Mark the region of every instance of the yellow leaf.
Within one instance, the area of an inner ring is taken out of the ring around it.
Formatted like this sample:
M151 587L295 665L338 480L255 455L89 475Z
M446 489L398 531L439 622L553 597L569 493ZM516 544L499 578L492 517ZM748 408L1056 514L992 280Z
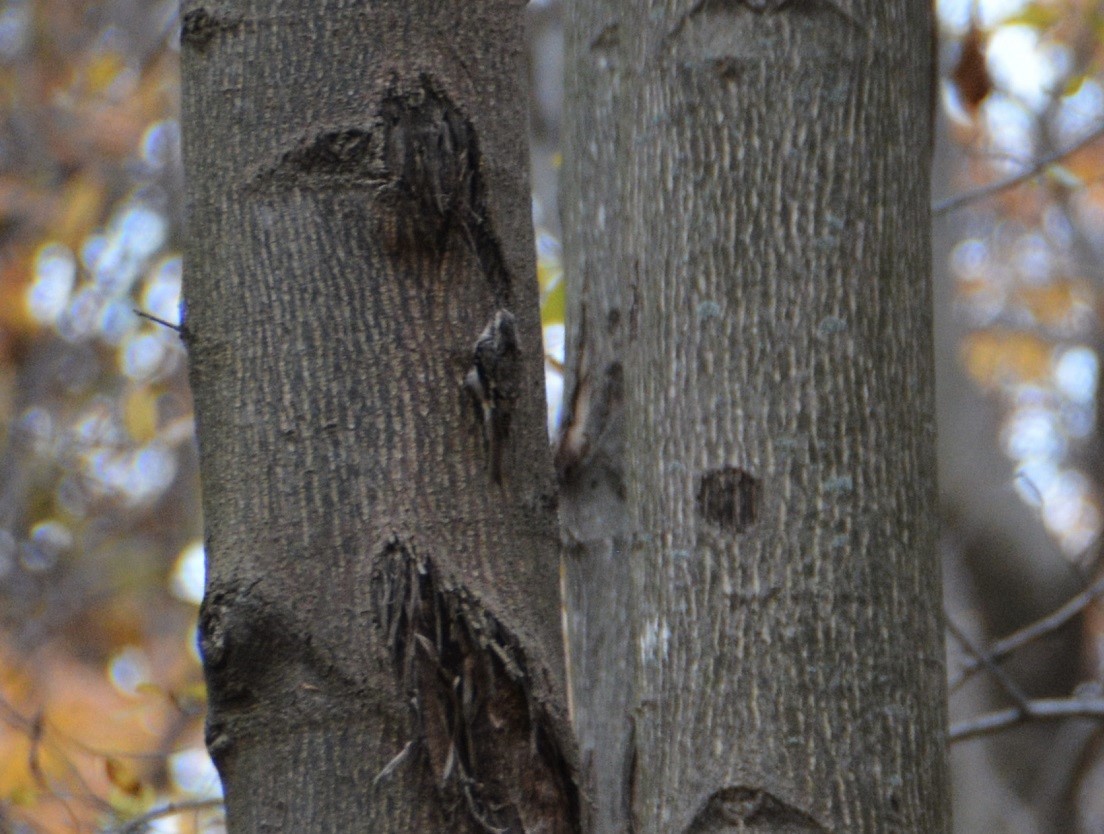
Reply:
M158 395L148 387L138 387L130 391L124 399L123 408L124 423L130 436L138 443L147 443L157 435L158 419Z
M1028 26L1038 29L1046 29L1057 23L1061 18L1060 10L1054 7L1041 5L1036 3L1028 6L1019 12L1003 20L1001 25L1021 25Z
M1016 293L1018 299L1040 323L1051 326L1057 326L1066 323L1077 308L1081 298L1074 284L1068 281L1057 281L1040 286L1020 287Z
M115 51L105 51L96 55L90 62L86 70L86 76L89 88L92 92L101 93L107 89L125 67L125 63L121 54Z
M1051 348L1049 344L1029 334L1006 331L989 330L972 333L963 341L962 352L964 363L969 374L982 385L989 387L1018 382L1029 382L1044 379L1049 374L1051 363Z
M94 175L81 175L73 178L67 183L60 198L60 207L54 218L50 231L51 235L74 250L78 250L84 238L102 220L105 191L103 182Z
M566 296L564 282L560 281L542 298L541 313L542 326L547 326L551 324L562 324L565 320Z
M113 757L108 757L105 761L105 769L108 779L127 796L134 797L141 795L143 786L140 778L134 770L123 762Z
M551 257L540 257L537 263L537 275L539 285L542 291L547 292L556 283L562 281L562 267L557 258Z
M21 807L31 807L38 801L38 791L28 784L15 786L8 794L7 801L16 806Z
M1077 93L1084 85L1088 77L1083 74L1077 74L1068 79L1062 92L1062 96L1071 96Z
M206 689L204 684L200 682L191 684L176 691L168 693L168 697L175 707L183 714L187 716L202 714L206 703Z

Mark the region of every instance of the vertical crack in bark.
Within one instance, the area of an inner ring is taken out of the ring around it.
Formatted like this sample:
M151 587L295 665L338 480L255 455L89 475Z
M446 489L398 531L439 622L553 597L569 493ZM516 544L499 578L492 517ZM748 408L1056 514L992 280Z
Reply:
M636 834L638 828L635 809L638 774L638 751L636 739L636 725L635 718L630 714L628 718L628 730L626 748L623 800L624 807L622 813L628 829L627 834Z
M607 362L599 380L586 367L586 343L581 341L574 385L555 454L555 463L559 485L566 500L562 507L563 528L569 539L579 542L593 541L615 536L624 532L628 523L625 505L624 462L624 416L625 376L622 364L618 361Z
M529 661L517 638L465 588L446 583L430 560L417 558L398 543L391 543L382 556L373 589L376 620L394 665L400 685L408 691L427 757L445 811L456 822L467 819L468 830L514 834L577 834L581 831L579 797L549 706L535 689Z

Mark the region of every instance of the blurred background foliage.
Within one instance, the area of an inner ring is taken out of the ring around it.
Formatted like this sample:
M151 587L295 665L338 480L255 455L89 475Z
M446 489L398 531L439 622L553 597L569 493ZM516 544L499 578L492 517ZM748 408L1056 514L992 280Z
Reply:
M201 744L204 692L193 632L204 573L192 415L179 325L181 184L177 0L0 0L0 832L221 831L218 781ZM949 616L962 639L949 638L952 716L958 722L1028 699L1099 699L1104 689L1104 607L1098 605L1104 440L1099 415L1104 267L1104 3L1087 0L940 0L939 135L935 150L934 259L944 568ZM957 832L1104 832L1104 725L1098 716L1022 724L1012 731L956 743L953 756ZM562 7L557 0L529 2L533 200L548 361L549 426L554 434L561 389L564 302L556 199L562 86ZM978 663L972 649L1057 610L995 674Z

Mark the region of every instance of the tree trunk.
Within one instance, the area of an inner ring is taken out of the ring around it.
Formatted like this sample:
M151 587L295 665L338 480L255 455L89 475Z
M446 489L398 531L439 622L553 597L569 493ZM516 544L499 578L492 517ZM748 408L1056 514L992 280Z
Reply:
M945 832L949 826L939 568L934 548L935 470L929 259L929 163L932 107L931 7L927 0L678 0L576 2L568 26L568 109L582 101L599 113L569 119L565 151L565 261L571 298L566 419L558 453L568 547L565 561L573 705L586 789L596 800L595 832ZM633 682L619 689L602 683L602 670L627 670Z
M207 591L199 622L209 693L208 745L224 783L230 832L577 831L579 813L563 704L555 490L546 432L542 356L529 207L519 4L510 0L347 2L339 0L224 0L184 3L182 41L185 154L190 212L186 256L187 324L200 443L208 562Z

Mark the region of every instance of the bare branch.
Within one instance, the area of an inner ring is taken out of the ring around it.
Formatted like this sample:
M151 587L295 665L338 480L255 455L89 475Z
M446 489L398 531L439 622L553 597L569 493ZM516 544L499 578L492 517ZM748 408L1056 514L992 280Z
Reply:
M990 183L975 190L966 192L940 200L933 204L932 211L933 217L940 217L972 203L980 201L1027 182L1045 172L1050 166L1060 162L1076 152L1088 146L1104 135L1104 122L1069 147L1041 157L1020 173Z
M183 335L184 329L182 325L177 325L161 318L136 308L132 308L133 313L141 318L145 319L165 327L179 334Z
M1015 707L986 714L959 722L951 726L948 739L953 743L994 733L1031 721L1050 721L1076 717L1099 719L1104 718L1104 698L1071 698L1067 699L1040 699L1027 702L1027 710Z
M118 828L104 830L103 834L141 834L147 824L161 818L186 813L217 809L223 805L223 799L203 799L170 803L156 808L129 821L124 825Z
M1090 586L1073 597L1053 612L998 641L989 648L985 655L989 662L996 662L1033 641L1056 631L1082 612L1088 605L1104 593L1104 575ZM978 655L962 663L963 667L957 675L949 681L949 689L954 691L967 681L978 669L986 665Z
M1017 683L989 656L981 649L976 646L973 642L957 625L948 615L946 619L946 627L958 641L973 657L979 664L985 667L1013 701L1019 711L1024 712L1030 712L1029 700Z

